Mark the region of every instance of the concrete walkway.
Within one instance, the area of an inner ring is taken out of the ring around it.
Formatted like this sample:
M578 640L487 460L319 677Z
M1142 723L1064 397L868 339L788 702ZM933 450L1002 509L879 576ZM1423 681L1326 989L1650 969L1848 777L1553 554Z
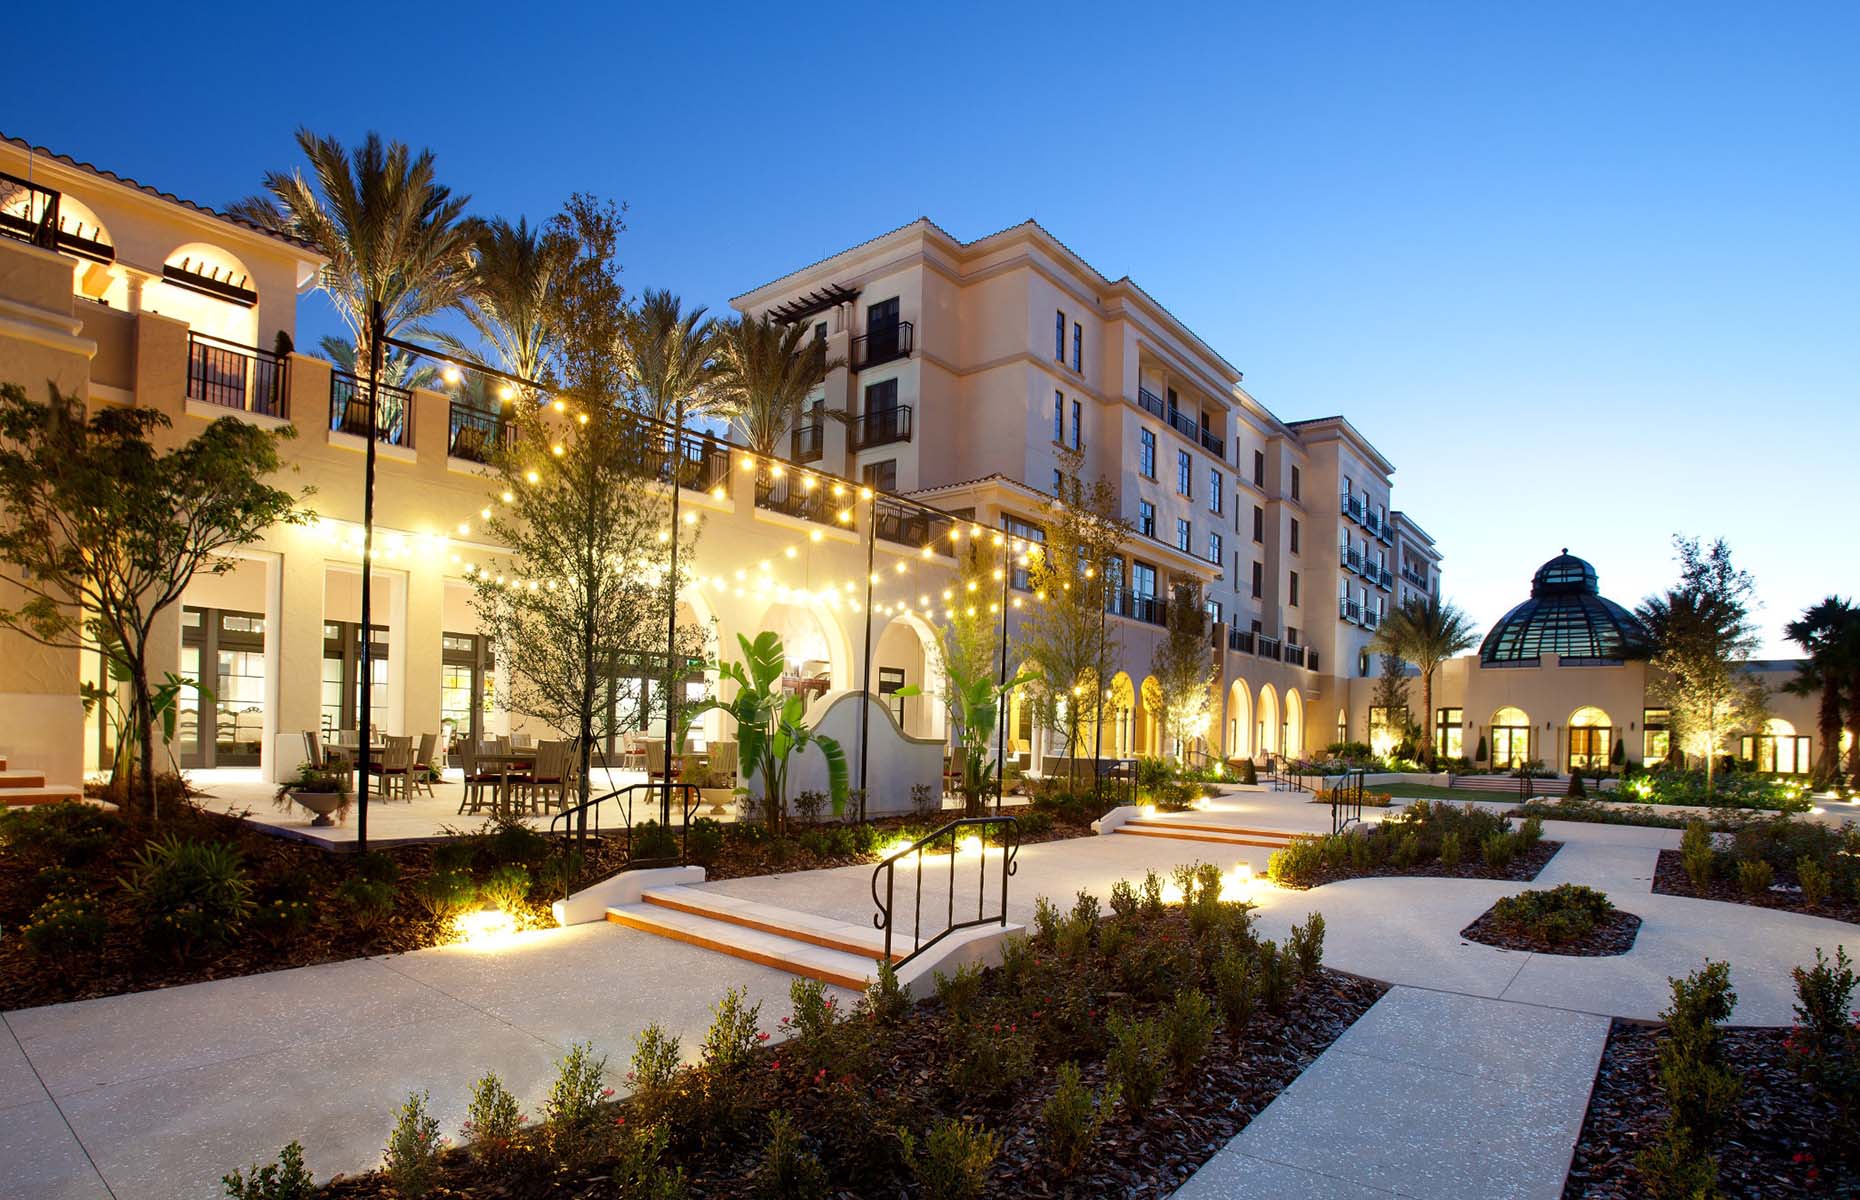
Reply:
M764 1003L763 1027L772 1031L788 1009L786 974L602 922L526 936L490 952L451 947L7 1013L0 1025L0 1195L148 1200L218 1196L218 1177L300 1138L317 1177L376 1166L394 1108L410 1090L428 1088L446 1133L455 1136L470 1082L494 1068L534 1112L559 1054L572 1040L594 1041L622 1077L635 1033L657 1020L694 1050L716 999L734 983ZM1655 854L1676 832L1562 824L1547 835L1568 843L1543 876L1598 884L1647 921L1632 954L1589 960L1512 953L1460 942L1456 932L1499 896L1525 886L1483 881L1396 879L1354 880L1306 892L1259 892L1264 935L1280 938L1310 910L1326 914L1330 965L1422 991L1455 994L1470 1005L1504 1000L1505 1024L1617 1015L1650 1018L1665 1004L1665 976L1694 969L1707 953L1733 962L1740 1022L1787 1023L1790 967L1839 942L1860 955L1860 929L1840 923L1744 906L1647 895ZM1244 860L1263 871L1267 850L1111 835L1024 847L1010 893L1009 920L1029 921L1037 895L1066 904L1080 888L1106 898L1112 882L1199 858L1227 867ZM870 866L705 884L701 886L863 924L871 920ZM1328 829L1329 810L1292 794L1248 793L1225 799L1195 818L1297 830ZM1466 1071L1513 1066L1495 1048L1453 1065ZM1350 1083L1357 1107L1374 1112L1375 1081L1363 1074ZM1455 1124L1442 1109L1434 1121L1441 1141L1456 1139ZM1416 1162L1447 1151L1412 1142ZM1406 1085L1391 1075L1385 1088L1398 1096Z

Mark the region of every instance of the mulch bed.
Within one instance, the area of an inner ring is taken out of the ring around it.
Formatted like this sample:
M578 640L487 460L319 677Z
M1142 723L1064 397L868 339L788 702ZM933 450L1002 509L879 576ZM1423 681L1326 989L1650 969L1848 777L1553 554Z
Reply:
M1788 1066L1783 1045L1787 1029L1726 1028L1722 1040L1727 1059L1743 1080L1737 1112L1738 1128L1717 1147L1720 1184L1726 1196L1768 1198L1860 1196L1860 1166L1851 1160L1844 1164L1830 1154L1829 1139L1837 1134L1833 1107L1821 1102ZM1663 1030L1616 1020L1604 1052L1563 1195L1568 1200L1637 1200L1646 1194L1634 1161L1641 1150L1657 1141L1668 1111L1656 1075L1656 1052Z
M1697 890L1684 870L1680 851L1663 849L1659 853L1653 890L1657 894L1721 901L1789 911L1860 924L1860 900L1852 896L1831 895L1820 907L1809 907L1799 889L1791 885L1782 890L1771 889L1753 897L1744 893L1734 879L1715 877L1704 892ZM1784 882L1779 873L1778 883Z
M1460 932L1460 938L1503 949L1569 956L1595 957L1621 955L1631 951L1642 921L1639 916L1617 910L1598 923L1583 937L1563 942L1555 942L1516 928L1501 926L1494 917L1493 909L1489 909Z
M1527 882L1534 880L1562 846L1561 842L1545 840L1537 843L1528 850L1517 854L1507 868L1495 874L1486 865L1477 847L1472 847L1457 865L1451 867L1429 860L1404 869L1387 861L1364 872L1346 865L1319 868L1311 887L1353 878L1394 877L1422 877L1497 880Z

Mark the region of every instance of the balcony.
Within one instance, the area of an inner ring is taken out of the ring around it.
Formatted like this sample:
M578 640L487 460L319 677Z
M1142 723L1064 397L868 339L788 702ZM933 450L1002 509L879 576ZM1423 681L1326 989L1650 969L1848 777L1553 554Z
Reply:
M1143 387L1139 386L1138 393L1138 401L1140 408L1151 415L1160 419L1167 420L1167 409L1163 400Z
M47 250L58 251L103 264L114 263L115 253L113 245L103 239L103 229L93 226L87 231L83 221L69 221L61 210L61 193L7 173L0 173L0 234Z
M887 444L911 441L913 409L907 404L866 411L851 422L850 438L854 449L864 449Z
M1306 648L1300 645L1287 643L1283 647L1283 661L1289 664L1302 667L1306 665Z
M496 449L511 447L515 441L516 427L502 419L500 414L452 401L449 406L448 454L452 457L479 463L489 463Z
M1255 652L1255 636L1251 630L1243 630L1236 627L1228 630L1228 648L1233 651L1251 654Z
M369 436L368 403L369 382L347 372L333 371L331 377L329 427L331 431L362 437ZM373 433L376 441L386 445L411 448L413 443L413 394L408 390L381 383L379 389Z
M1216 436L1210 431L1206 429L1201 429L1199 435L1201 446L1216 457L1225 460L1225 440Z
M1365 510L1363 524L1367 533L1378 538L1382 537L1383 523L1373 510Z
M1351 624L1360 624L1362 620L1362 606L1357 602L1339 598L1339 618Z
M812 479L799 479L792 473L786 473L778 479L759 474L756 481L755 504L757 508L834 527L850 528L850 519L844 523L838 519L841 512L850 510L851 499L844 496L837 500L830 497L828 489Z
M1112 614L1158 626L1166 625L1166 602L1154 596L1135 594L1125 589L1108 595L1107 610Z
M268 351L190 332L188 336L187 399L226 408L278 418L287 417L288 361Z
M1418 570L1404 563L1400 572L1402 579L1424 590L1428 590L1430 586L1427 571Z
M1281 639L1262 634L1255 636L1257 656L1274 660L1280 660L1283 654Z
M869 330L866 334L852 341L852 370L859 371L894 360L908 358L913 351L914 327L912 322L903 321Z
M1360 523L1364 520L1365 505L1361 495L1350 493L1343 493L1340 498L1340 507L1343 514Z
M1392 573L1386 565L1374 567L1375 574L1374 581L1382 590L1392 590L1394 578Z
M1377 610L1371 609L1365 609L1362 615L1362 628L1373 631L1379 627L1382 622L1381 614Z
M875 535L879 538L898 545L911 547L938 546L941 538L946 535L952 522L939 518L934 520L930 514L919 509L891 501L881 494L875 502ZM1019 579L1017 586L1025 582Z
M676 456L669 445L670 433L660 427L653 427L650 435L653 440L652 453L659 463L658 479L665 483L670 462L677 458L679 484L686 489L704 492L714 492L721 487L727 493L730 484L732 458L729 446L710 436L686 432L679 435Z
M1379 527L1372 531L1376 539L1384 545L1393 545L1393 532L1391 522L1385 517L1380 523Z
M1365 559L1360 551L1352 549L1340 555L1342 565L1346 567L1351 571L1360 574L1365 573Z
M798 425L791 433L791 456L795 462L806 464L818 461L824 456L824 427L820 422Z

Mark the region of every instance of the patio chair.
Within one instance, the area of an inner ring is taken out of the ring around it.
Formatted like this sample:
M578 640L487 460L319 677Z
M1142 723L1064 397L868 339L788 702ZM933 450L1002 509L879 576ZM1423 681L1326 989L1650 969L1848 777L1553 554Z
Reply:
M649 780L661 778L666 774L666 746L664 741L659 739L644 738L639 742L644 754L645 766Z
M409 779L410 791L422 791L429 796L435 795L430 777L435 773L434 762L438 740L437 733L427 733L421 735L418 752L414 756L411 773Z
M520 732L510 736L510 746L515 749L534 749L536 744L531 734Z
M378 756L371 755L368 766L370 775L380 777L380 794L384 800L393 799L398 792L398 798L410 802L409 781L413 755L413 740L411 736L397 737L390 736L384 739L384 744Z
M522 791L532 812L546 812L553 808L559 809L565 806L566 789L569 778L569 741L544 741L537 744L535 763Z
M324 757L319 739L310 730L304 730L303 735L306 761L314 768L321 770L324 766Z
M488 806L495 808L496 792L502 781L502 772L480 768L477 761L477 750L469 739L462 739L455 751L459 758L463 771L464 793L458 811L462 815L468 811L475 814Z
M717 741L709 744L708 750L710 771L728 778L730 786L734 787L740 767L739 746L735 741Z

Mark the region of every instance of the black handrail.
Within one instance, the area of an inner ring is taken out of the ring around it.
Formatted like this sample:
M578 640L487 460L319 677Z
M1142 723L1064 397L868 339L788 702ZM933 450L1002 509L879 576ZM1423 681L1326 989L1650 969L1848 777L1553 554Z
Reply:
M491 412L454 400L449 403L449 429L448 450L449 456L481 463L488 463L496 449L515 445L517 429L515 424L504 419L501 413Z
M851 421L853 447L858 450L896 442L908 442L912 439L913 411L911 405L895 405L868 410Z
M287 417L288 360L272 352L190 331L188 335L186 399L279 418Z
M369 381L346 371L336 370L331 372L329 430L361 437L369 436L368 409ZM412 425L413 393L407 389L381 382L376 407L374 437L384 444L408 447L413 446Z
M1019 844L1018 820L1005 815L957 819L887 857L874 870L870 891L878 911L874 918L875 927L884 931L883 961L902 967L957 930L989 924L1006 924L1008 878L1017 872L1016 860ZM928 848L945 841L948 845L949 877L945 928L927 941L922 939L923 857ZM959 921L955 919L956 865L961 830L975 828L981 844L978 863L977 917ZM901 859L916 855L915 907L912 938L913 948L907 955L895 955L893 949L895 926L895 867ZM998 909L991 915L986 912L989 828L997 829L996 844L1001 850L1001 885ZM880 898L879 881L882 875L885 882L884 895Z
M570 819L590 814L591 832L598 837L601 831L600 818L601 808L606 802L624 799L624 806L619 805L622 823L628 835L628 860L619 870L624 871L654 867L683 865L688 862L688 838L692 815L703 803L697 785L672 783L671 790L682 795L678 854L674 857L634 858L632 838L634 800L637 793L647 793L649 802L658 805L658 817L662 827L670 829L670 814L666 809L665 785L661 782L636 783L564 808L551 818L547 832L552 835L569 833L574 826L569 826ZM567 880L565 876L563 883L566 898ZM564 837L558 844L567 844Z
M1366 774L1363 769L1345 770L1340 781L1328 789L1331 809L1333 835L1344 831L1352 822L1361 823Z
M871 326L866 334L852 340L853 370L861 370L893 360L911 357L914 340L914 324L908 320Z

